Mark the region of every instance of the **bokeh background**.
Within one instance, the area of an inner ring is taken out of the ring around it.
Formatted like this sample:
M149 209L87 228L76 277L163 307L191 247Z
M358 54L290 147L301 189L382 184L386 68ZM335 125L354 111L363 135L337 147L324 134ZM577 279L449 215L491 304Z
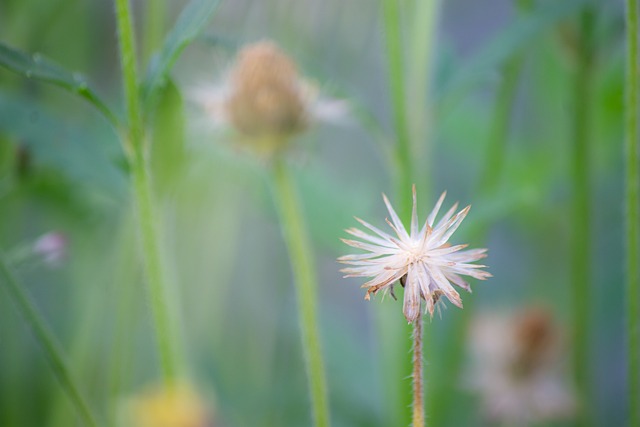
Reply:
M215 426L310 426L308 397L290 266L274 208L264 163L234 148L226 134L213 126L189 94L221 81L241 45L266 38L278 43L327 97L347 100L353 108L338 124L320 124L297 139L289 154L314 246L319 273L320 323L334 426L393 426L384 383L374 311L379 304L396 306L398 322L403 322L400 302L363 299L360 280L342 279L335 258L351 251L338 240L359 216L382 228L385 214L381 191L395 200L394 171L384 147L394 139L381 4L368 0L223 0L203 35L187 48L175 67L152 130L154 180L162 213L164 249L173 283L172 300L181 313L180 336L188 351L184 356L192 380L215 411ZM413 39L419 18L408 1L402 17L408 109L414 129L420 210L425 215L442 190L448 190L448 202L472 203L472 211L453 241L489 248L489 282L472 282L473 294L464 294L465 312L449 305L425 327L427 417L437 426L485 425L479 395L467 387L468 327L478 315L487 311L512 313L532 305L546 306L568 338L575 299L571 292L572 226L585 217L589 228L588 262L579 265L588 279L584 291L589 311L587 364L590 374L587 402L593 425L625 426L625 393L623 269L623 94L624 34L622 1L538 0L533 2L448 0L436 6L434 36L424 43ZM89 104L65 92L0 68L0 245L58 337L83 388L100 414L118 412L123 402L158 381L158 368L136 239L124 157L113 129ZM0 41L53 59L66 68L82 72L108 102L124 114L113 7L109 1L48 0L0 0ZM79 422L6 291L0 292L0 426L71 426ZM142 69L186 2L166 1L154 18L146 1L133 1ZM576 213L572 206L576 136L587 141L589 210ZM65 255L51 263L33 246L47 233L58 233ZM592 13L588 60L580 52L585 9ZM415 58L426 51L431 59L423 70L412 66ZM586 104L587 117L576 124L576 112ZM588 67L585 85L575 84Z

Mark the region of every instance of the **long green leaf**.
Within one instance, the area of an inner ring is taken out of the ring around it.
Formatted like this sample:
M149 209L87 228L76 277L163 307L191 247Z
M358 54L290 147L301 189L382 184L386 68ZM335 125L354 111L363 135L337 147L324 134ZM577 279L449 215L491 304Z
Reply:
M184 48L197 38L208 22L219 3L219 0L192 0L185 8L179 17L174 27L168 35L161 50L151 63L144 83L142 89L143 101L149 107L155 100L158 90L164 86L167 82L167 76L172 67Z
M24 97L10 95L0 90L0 134L19 141L31 155L32 162L39 169L58 172L66 179L74 183L74 188L87 190L93 195L105 197L110 200L116 200L126 195L126 181L125 176L115 163L124 157L122 151L113 135L106 126L95 126L72 119L65 118ZM95 142L90 144L86 141Z
M55 376L87 426L95 427L99 425L96 417L72 375L63 353L50 328L37 309L35 305L21 283L17 279L6 262L2 253L0 253L0 278L24 319L31 329L47 360Z
M0 44L0 65L27 78L39 80L56 85L82 97L94 105L116 129L118 126L118 119L89 85L83 75L69 71L38 53L31 55L25 52L1 43Z

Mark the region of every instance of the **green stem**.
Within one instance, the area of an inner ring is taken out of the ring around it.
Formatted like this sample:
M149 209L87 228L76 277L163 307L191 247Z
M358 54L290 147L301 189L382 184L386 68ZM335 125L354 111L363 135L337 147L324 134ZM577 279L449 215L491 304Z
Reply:
M136 57L132 19L128 0L116 0L116 16L118 33L119 37L120 59L124 85L126 105L128 124L129 128L127 134L125 148L130 151L133 149L142 149L143 137L143 128L142 117L140 113L139 88L137 74Z
M132 345L135 329L132 325L137 325L140 318L139 313L135 305L136 296L135 278L140 276L139 268L135 263L135 237L134 220L129 214L125 214L121 220L117 246L118 254L116 264L116 269L113 274L115 305L114 313L116 317L112 339L112 347L109 360L108 390L110 399L109 420L111 426L117 425L119 407L118 403L127 387L131 384L130 379L132 375L131 362L133 350Z
M388 66L388 78L393 114L393 119L396 136L396 159L398 167L397 183L398 187L397 195L400 201L400 217L406 220L411 213L411 190L413 173L411 160L412 154L406 110L406 98L404 82L404 74L400 18L400 2L396 0L383 0L383 7L384 21Z
M400 2L396 0L383 0L383 12L386 46L389 86L392 108L394 131L396 140L395 147L395 164L396 196L399 202L399 216L406 222L409 218L412 200L411 189L413 182L412 152L406 107L405 78L403 59L403 47L401 37ZM406 324L397 307L380 305L376 310L377 326L380 338L380 350L383 366L383 381L391 412L387 423L400 426L410 425L411 417L407 408L412 404L412 392L406 380L412 371L412 363L410 355L410 341L406 340L411 328Z
M4 256L0 254L0 274L18 308L34 334L43 351L50 366L62 387L84 421L86 425L94 427L98 426L96 419L75 382L64 358L63 353L46 323L40 315L30 297L17 280L5 261Z
M424 427L425 423L424 403L423 366L423 326L422 311L420 310L419 314L413 325L413 372L412 376L413 380L413 408L412 427Z
M626 117L625 124L626 142L626 194L627 298L628 362L629 402L630 408L628 425L633 426L640 425L640 265L640 211L639 207L640 199L640 172L638 164L640 151L638 139L639 135L638 110L639 92L638 39L639 26L638 21L638 0L626 0L627 53L626 76Z
M436 54L438 33L438 23L442 0L415 0L411 9L412 16L411 25L410 56L411 60L407 62L407 87L412 89L406 93L407 116L410 142L413 153L413 165L419 164L421 166L412 170L414 174L412 183L426 183L430 182L432 142L433 127L433 108L430 98L434 67ZM419 194L423 200L429 200L430 192L425 185L420 185Z
M163 0L147 0L147 6L145 18L144 45L144 50L145 63L149 62L155 50L159 49L165 29L166 2Z
M588 424L589 392L589 340L588 336L591 305L591 275L589 271L591 242L590 235L590 225L591 190L589 180L590 162L589 157L590 143L592 131L591 127L592 51L591 40L594 16L592 9L585 9L580 16L580 34L577 49L577 57L573 90L573 133L571 175L573 190L571 221L573 226L571 244L571 274L573 313L572 329L573 347L573 365L578 391L582 404L581 424Z
M144 128L140 106L133 28L128 0L116 0L117 22L120 44L120 55L127 109L128 125L124 139L132 168L134 196L137 209L137 217L143 256L144 268L149 289L149 297L153 315L158 349L164 381L167 386L174 382L178 372L177 342L174 338L171 312L167 297L167 281L160 251L158 233L158 221L156 215L149 167L144 137Z
M178 373L178 354L172 328L174 324L167 296L167 284L159 247L157 228L158 223L155 214L149 170L146 160L140 153L136 158L133 169L134 181L134 192L137 205L137 217L143 255L145 273L148 281L150 301L154 319L158 349L161 361L161 365L165 383L169 385L175 380Z
M509 134L510 121L514 105L516 90L522 66L523 58L520 54L511 59L504 65L503 72L503 76L496 96L496 100L487 148L484 171L480 181L479 193L485 196L491 195L495 193L504 169L504 160Z
M330 425L324 366L322 357L317 318L317 304L316 297L317 287L315 266L311 248L300 207L292 181L291 177L283 160L278 160L274 166L273 175L274 195L280 218L280 222L283 234L288 250L297 291L298 310L302 332L303 349L309 383L315 427L325 427Z

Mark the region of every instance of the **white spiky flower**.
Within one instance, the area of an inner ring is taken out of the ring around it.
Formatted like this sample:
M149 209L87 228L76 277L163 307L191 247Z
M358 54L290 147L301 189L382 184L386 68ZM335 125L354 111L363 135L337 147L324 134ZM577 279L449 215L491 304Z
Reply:
M337 259L342 263L356 266L340 270L348 277L373 277L361 287L367 288L366 300L380 291L389 292L395 298L393 287L398 280L405 287L403 308L403 312L408 322L413 322L418 318L421 308L421 299L426 301L426 309L433 317L434 307L443 294L453 304L462 308L462 302L459 293L453 288L452 283L470 292L470 285L460 276L468 276L483 280L491 276L488 272L480 270L486 266L471 263L486 257L486 249L477 249L465 250L466 244L452 246L447 242L469 212L470 205L454 215L458 205L457 203L434 225L436 217L447 193L442 194L422 228L418 226L416 191L414 184L413 189L413 205L410 232L406 230L384 193L383 198L391 218L385 220L395 233L397 238L356 217L356 220L376 235L368 234L354 227L345 231L363 241L341 239L348 245L369 252L364 254L347 255Z

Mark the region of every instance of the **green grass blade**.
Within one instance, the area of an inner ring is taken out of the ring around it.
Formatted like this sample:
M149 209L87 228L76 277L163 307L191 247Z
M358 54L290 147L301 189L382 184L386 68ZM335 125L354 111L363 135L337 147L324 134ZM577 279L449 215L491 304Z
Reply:
M151 63L144 83L142 88L144 104L148 106L153 104L157 91L167 83L167 76L175 62L185 47L195 40L207 24L219 3L219 0L192 0L185 8L178 18L177 22L166 38L163 46L159 53Z
M640 94L638 33L640 29L639 18L640 13L637 0L626 0L626 25L627 47L625 95L626 99L625 134L625 178L626 242L627 322L627 328L628 340L627 344L628 370L629 425L640 425L640 267L638 262L640 257L640 171L639 165L640 147L638 139L640 135L640 124L638 120Z
M88 101L116 128L118 127L118 119L90 86L83 75L69 71L47 58L38 53L31 55L25 52L1 43L0 44L0 65L25 77L31 79L35 79L58 86L80 96Z
M0 253L0 276L15 304L33 332L53 372L87 426L98 427L96 419L74 380L60 348L47 324L41 316L30 298L6 263L3 255Z

